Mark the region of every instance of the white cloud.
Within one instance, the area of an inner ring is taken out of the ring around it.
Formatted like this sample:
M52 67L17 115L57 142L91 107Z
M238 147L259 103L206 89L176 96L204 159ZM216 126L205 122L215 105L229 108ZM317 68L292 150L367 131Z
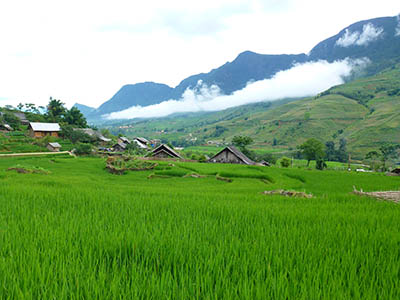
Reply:
M244 89L237 91L230 95L222 95L219 88L215 85L208 87L200 81L197 88L186 90L181 100L172 100L165 101L159 104L143 107L139 106L135 106L119 112L115 112L104 116L107 119L121 119L144 118L163 117L175 113L180 113L204 111L216 111L251 103L266 101L270 101L287 98L311 96L323 91L334 85L343 83L343 77L350 75L353 67L366 64L365 60L350 61L346 60L338 61L331 63L324 61L313 62L302 64L297 64L290 69L276 73L273 78L249 83Z
M395 36L400 36L400 14L398 15L397 16L397 22L398 22L395 33Z
M322 40L334 35L343 28L357 21L382 16L395 15L398 11L398 0L381 0L377 2L338 0L331 2L316 0L210 0L196 1L168 0L137 1L125 0L71 0L67 1L41 0L16 0L12 1L0 1L0 106L7 104L16 105L20 102L33 102L38 105L47 104L50 95L71 105L77 102L96 107L112 97L123 85L147 81L159 82L174 86L190 75L209 71L233 59L244 50L267 54L297 53L306 52Z
M370 43L377 40L383 32L383 28L375 27L372 23L368 23L363 26L363 32L356 31L351 33L347 28L344 34L337 40L335 44L342 47L348 47L353 45L362 46L366 46Z

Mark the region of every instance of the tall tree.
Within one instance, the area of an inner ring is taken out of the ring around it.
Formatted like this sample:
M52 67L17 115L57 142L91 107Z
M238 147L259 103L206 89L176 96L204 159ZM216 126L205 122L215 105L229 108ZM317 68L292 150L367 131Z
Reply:
M63 120L66 110L64 106L64 103L59 100L51 98L50 96L50 100L47 106L47 110L46 117L48 121L53 122L59 122Z
M307 159L307 166L309 166L310 161L320 159L325 157L325 152L324 145L318 140L314 138L310 138L305 142L301 145L298 146L298 148L301 152L303 156Z
M86 119L79 109L75 107L70 108L72 109L66 111L65 114L65 120L68 124L77 126L78 127L83 128L87 127L87 123Z

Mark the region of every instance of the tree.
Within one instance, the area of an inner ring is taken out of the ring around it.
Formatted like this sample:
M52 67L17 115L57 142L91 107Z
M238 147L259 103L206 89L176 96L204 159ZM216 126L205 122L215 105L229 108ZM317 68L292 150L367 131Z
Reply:
M50 96L50 100L47 106L47 112L46 117L48 121L53 122L59 122L63 120L66 110L64 106L64 103L59 100L54 99Z
M12 113L10 112L5 112L3 116L5 122L15 129L19 129L21 122L19 118Z
M246 146L247 146L254 142L253 141L251 137L245 136L234 136L232 140L232 144L240 148L241 150L246 148Z
M348 155L346 147L347 143L346 139L342 138L341 138L339 142L339 149L337 151L336 159L340 162L346 162Z
M382 164L382 169L386 171L386 162L390 159L396 157L397 153L396 150L400 148L400 145L390 144L384 144L379 148L379 152L377 151L372 151L368 152L365 158L366 159L374 161L374 160L379 159L381 160Z
M337 156L337 155L334 142L333 141L329 141L325 143L326 151L326 158L328 161L332 161L336 160Z
M309 166L310 161L325 157L324 145L318 140L314 138L311 138L301 145L298 146L298 148L301 152L303 156L307 159L307 166Z
M87 122L86 119L79 109L75 107L73 107L69 110L66 110L65 115L65 120L68 124L78 126L76 127L84 128L87 126Z

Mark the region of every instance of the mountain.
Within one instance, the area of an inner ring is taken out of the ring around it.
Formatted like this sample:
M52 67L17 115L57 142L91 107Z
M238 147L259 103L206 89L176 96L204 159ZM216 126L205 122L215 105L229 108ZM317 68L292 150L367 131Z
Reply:
M179 145L189 146L193 140L202 143L209 141L229 142L235 135L245 135L253 137L256 147L273 151L293 150L308 138L314 137L323 141L333 141L338 145L340 139L345 138L353 157L361 159L368 151L376 150L384 143L400 143L400 74L400 63L375 75L355 80L348 83L333 87L317 96L301 99L258 103L229 109L217 112L199 113L155 119L131 121L132 126L127 129L120 129L119 126L109 127L112 132L132 136L142 136L167 140Z
M334 61L348 58L355 59L367 59L371 62L363 75L372 75L400 61L400 24L397 17L384 17L357 22L340 31L338 34L319 43L310 51L309 55L304 54L288 55L265 55L247 51L240 54L236 59L206 73L197 74L182 80L180 84L174 88L162 84L147 82L124 86L109 100L104 103L97 109L85 115L90 120L100 120L102 115L128 108L135 105L145 106L158 103L172 98L178 100L187 88L196 88L197 83L201 81L208 85L218 85L223 93L229 94L246 86L247 82L270 78L279 71L286 70L292 67L294 63L301 63L321 60Z
M79 109L82 113L83 114L86 116L93 112L95 109L95 108L84 105L83 104L75 103L73 106Z
M145 82L136 84L123 86L110 100L104 103L89 116L89 117L94 114L98 116L117 111L123 110L136 105L145 106L159 103L166 100L173 98L175 96L174 89L166 85L152 82Z

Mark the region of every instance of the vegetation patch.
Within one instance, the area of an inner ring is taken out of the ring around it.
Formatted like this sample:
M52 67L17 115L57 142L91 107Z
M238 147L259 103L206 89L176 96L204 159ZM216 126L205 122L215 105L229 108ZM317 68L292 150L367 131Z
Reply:
M288 197L292 197L307 198L312 198L313 196L312 194L308 194L304 192L299 192L291 190L273 190L271 191L265 191L261 194L270 195L280 195Z
M50 171L45 169L41 167L33 166L29 166L17 164L17 165L11 167L6 170L9 171L16 171L17 173L28 174L34 173L37 174L44 174L46 175L51 173Z
M258 179L265 180L270 182L273 183L275 182L273 178L268 175L264 174L255 174L243 173L225 172L220 172L219 175L223 177L234 178L239 178Z
M283 173L284 176L297 180L303 183L306 183L306 179L303 176L296 174Z
M106 161L106 170L111 173L114 174L120 175L124 174L128 171L142 171L151 170L158 166L158 164L154 162L145 161L133 158L127 157L108 157Z

